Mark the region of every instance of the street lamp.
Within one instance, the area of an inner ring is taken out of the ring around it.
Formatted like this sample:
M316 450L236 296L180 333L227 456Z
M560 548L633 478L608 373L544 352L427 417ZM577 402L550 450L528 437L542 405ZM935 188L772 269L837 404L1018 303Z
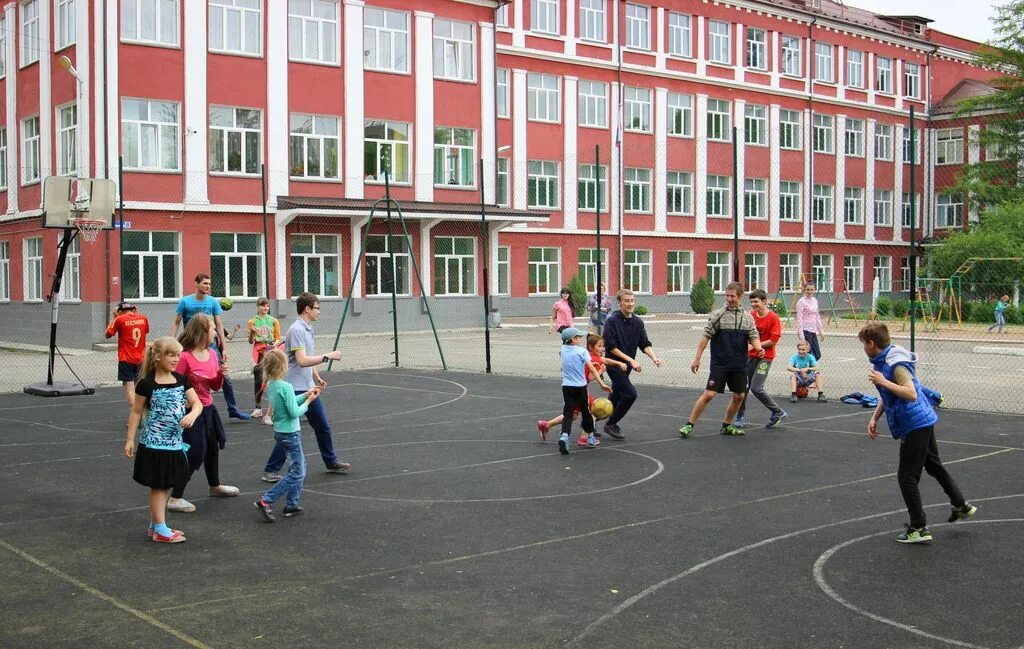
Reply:
M80 207L88 198L84 185L83 166L84 162L81 155L82 143L81 106L82 106L84 81L68 56L62 55L57 60L57 66L68 72L76 81L76 102L75 111L76 128L75 137L76 173L77 181L76 208Z

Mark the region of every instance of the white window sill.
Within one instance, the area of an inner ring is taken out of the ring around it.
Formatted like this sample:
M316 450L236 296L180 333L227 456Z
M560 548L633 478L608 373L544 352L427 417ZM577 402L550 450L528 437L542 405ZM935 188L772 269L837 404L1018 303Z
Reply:
M408 187L412 185L411 181L403 181L389 180L387 184L391 186ZM363 180L365 184L382 186L385 185L385 181L382 179L379 180L374 178L373 179L367 178Z
M581 37L575 40L578 45L584 45L594 47L599 47L611 50L613 47L612 45L608 44L607 39L598 40L594 39L589 39Z
M667 137L678 139L694 139L694 134L693 136L692 132L689 134L681 134L667 133Z
M782 223L801 223L803 219L797 218L781 218L780 216L779 222Z
M723 143L727 144L731 143L731 139L727 139L708 137L706 141L711 142Z
M667 53L667 58L674 60L693 62L695 62L695 57L689 54L673 53Z
M633 133L635 134L650 135L654 133L651 129L646 130L626 128L622 130L626 133Z
M607 130L609 127L606 125L596 125L578 124L579 128L585 128L597 130Z
M764 74L769 74L770 72L767 67L756 67L747 65L745 68L746 71L750 71L755 73Z
M133 173L156 174L175 175L179 175L182 173L180 169L171 170L144 168L133 168L125 167L122 171Z
M27 187L37 185L41 183L41 180L37 179L21 183L20 187Z
M713 219L719 219L721 220L730 219L733 217L730 215L722 215L712 214L708 214L707 213L706 218Z
M645 47L631 46L627 45L623 47L623 53L633 53L647 55L653 55L656 53L649 47L643 48Z
M734 70L735 66L729 62L724 62L708 60L707 63L708 66L720 68L725 69Z
M754 147L765 148L769 147L767 143L749 142L748 142L744 142L745 146Z
M783 72L781 75L782 78L793 80L803 80L806 78L801 74L792 74Z
M23 300L24 305L25 304L42 304L43 300L41 298L37 299L27 299Z
M803 148L801 147L790 147L780 146L780 150L787 151L792 151L803 152Z
M526 35L541 38L559 41L563 41L563 35L559 32L551 32L532 29L525 30Z
M814 78L813 83L838 88L836 81Z
M408 70L401 70L382 68L369 68L364 66L364 72L372 72L382 74L387 74L403 76L411 76L411 72Z
M234 56L252 59L262 59L263 55L262 51L256 54L247 52L226 50L216 50L211 48L207 50L209 54L214 54L228 56Z
M472 191L476 191L477 189L476 185L469 186L461 185L439 184L435 183L434 186L435 189L441 189L463 191L469 192Z
M176 304L180 300L177 298L155 297L149 297L147 298L131 298L132 302L138 303L155 304Z
M451 77L434 76L434 81L444 81L469 85L476 85L476 79L465 79L461 78Z
M62 45L55 46L53 53L56 54L77 44L73 42Z
M306 64L324 67L337 68L341 68L340 61L324 61L309 59L298 59L289 57L289 63Z
M210 171L209 174L212 177L242 178L253 178L257 179L261 177L259 173L234 172Z
M122 44L142 46L145 47L154 47L158 48L180 50L182 46L178 43L166 43L155 41L151 41L132 39L122 38L121 41Z
M769 217L765 216L754 216L746 215L743 220L754 221L760 221L767 222Z
M299 182L308 182L326 184L342 184L343 180L340 178L312 177L298 176L289 176L290 181Z
M561 208L555 206L527 205L527 210L542 210L557 211Z
M539 123L559 125L561 123L560 119L556 120L552 120L536 118L528 118L527 122L532 122Z

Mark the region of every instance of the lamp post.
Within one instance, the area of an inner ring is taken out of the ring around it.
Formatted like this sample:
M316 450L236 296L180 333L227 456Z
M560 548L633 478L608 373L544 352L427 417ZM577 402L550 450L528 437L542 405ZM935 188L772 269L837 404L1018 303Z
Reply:
M84 82L67 55L62 55L57 60L57 66L68 72L76 80L76 109L75 154L75 174L78 181L75 202L75 207L80 208L82 203L89 198L84 188L83 178L85 178L83 171L85 162L82 158L81 151L83 136L83 126L81 122L81 109L83 98L83 90Z

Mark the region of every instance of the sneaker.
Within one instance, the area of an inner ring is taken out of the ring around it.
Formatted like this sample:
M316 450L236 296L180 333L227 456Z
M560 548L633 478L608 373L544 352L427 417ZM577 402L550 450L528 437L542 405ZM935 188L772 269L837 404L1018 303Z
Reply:
M271 523L275 522L275 518L273 515L271 505L265 502L261 499L254 502L254 506L258 509L265 522Z
M240 492L238 488L234 486L224 485L220 485L209 488L209 495L216 497L233 497L238 496Z
M569 453L568 445L569 441L569 435L566 433L562 433L559 438L558 445L560 453L564 455L568 455Z
M595 432L594 430L593 434L595 437L601 439L599 438L603 437L603 433L598 430L595 427Z
M271 416L268 414L262 416L262 423L265 425L273 425L273 421Z
M578 437L577 441L577 445L585 448L588 444L588 435L585 433Z
M817 396L817 401L823 403L829 402L828 401L828 400L823 393L819 392Z
M726 424L728 425L723 425L720 431L721 435L734 436L742 436L745 434L742 428L737 427L733 424Z
M957 507L952 509L950 517L947 520L948 523L952 523L972 517L976 512L978 508L966 502L961 507Z
M742 415L738 415L735 419L733 423L736 427L744 428L744 418Z
M904 543L922 543L932 541L932 533L925 527L916 530L905 523L905 532L896 538L897 542Z
M352 466L350 463L342 462L337 462L327 466L326 471L329 473L344 473L348 471Z
M600 445L600 440L596 437L594 433L590 433L587 438L587 446L592 448Z
M167 509L170 511L186 513L190 513L196 511L195 505L182 498L173 498L173 497L168 500Z
M238 419L242 421L246 421L250 420L250 415L238 411L234 411L236 412L229 413L229 418L234 419Z
M275 472L265 472L261 478L262 481L270 483L275 483L281 480L282 476Z
M547 420L537 420L537 427L541 437L542 441L546 441L549 427Z
M151 540L155 542L164 543L178 543L186 541L186 537L178 530L173 530L171 536L164 536L154 531Z
M617 424L609 424L611 423L605 425L604 432L614 439L619 440L624 440L625 436Z
M261 408L256 408L250 413L249 417L252 418L259 418L263 417L263 412Z
M773 428L778 425L778 424L789 415L783 410L778 410L780 411L773 412L765 426L767 428Z
M156 533L154 529L151 527L147 529L147 537L152 539ZM172 530L172 535L183 535L183 532L179 530Z
M285 507L282 512L284 517L291 517L299 515L304 513L304 509L300 506L293 507Z
M684 438L688 438L692 432L694 425L690 423L687 423L679 429L679 434Z
M798 398L795 393L791 393L789 400L790 403L796 403L798 402Z

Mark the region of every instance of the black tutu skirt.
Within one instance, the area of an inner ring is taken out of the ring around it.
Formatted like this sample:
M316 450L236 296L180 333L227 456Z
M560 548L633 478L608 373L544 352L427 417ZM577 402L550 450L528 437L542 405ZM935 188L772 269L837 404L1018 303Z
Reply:
M171 489L187 485L191 473L187 456L184 450L172 450L150 449L140 443L136 449L133 479L140 484L155 489Z

